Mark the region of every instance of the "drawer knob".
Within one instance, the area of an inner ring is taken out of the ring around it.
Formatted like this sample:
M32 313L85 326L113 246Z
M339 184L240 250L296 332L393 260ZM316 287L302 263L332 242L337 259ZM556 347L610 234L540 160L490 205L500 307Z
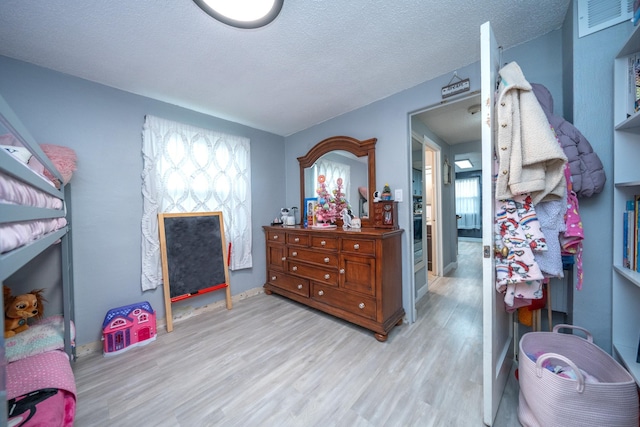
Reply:
M325 293L321 290L317 292L319 293L318 294L319 296L323 296L324 294Z
M276 276L272 276L271 279L273 281L274 281L278 278Z
M327 263L329 263L330 260L327 256L325 259L324 257L324 262Z
M321 246L325 246L326 244L326 240L325 242L324 240L320 242Z
M298 284L297 288L300 289L304 288L303 287L303 285L302 284Z
M275 240L276 240L280 237L278 235L274 235L273 238Z
M297 271L298 269L298 267L297 266L293 266L292 269L292 271Z
M330 278L330 274L326 274L325 273L324 278L328 280Z
M358 306L360 309L364 309L365 308L365 304L361 302Z
M340 269L339 273L340 271L340 274L345 274L345 269Z
M293 251L295 252L292 252L292 256L295 257L297 256L297 252Z
M287 258L283 256L281 259L283 261L287 260L285 259Z
M358 245L360 244L354 244L354 246L353 246L355 250L358 250L360 246Z
M295 242L299 242L300 239L297 237L295 238L294 239Z

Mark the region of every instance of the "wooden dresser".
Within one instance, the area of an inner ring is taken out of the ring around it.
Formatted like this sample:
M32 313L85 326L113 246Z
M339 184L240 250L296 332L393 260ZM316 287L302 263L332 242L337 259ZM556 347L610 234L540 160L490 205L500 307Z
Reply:
M386 341L389 332L393 327L402 323L405 314L402 304L402 258L401 237L403 230L394 230L367 228L356 230L345 230L341 228L329 230L306 229L299 227L265 226L267 263L267 281L264 286L266 294L276 293L371 330L379 341Z

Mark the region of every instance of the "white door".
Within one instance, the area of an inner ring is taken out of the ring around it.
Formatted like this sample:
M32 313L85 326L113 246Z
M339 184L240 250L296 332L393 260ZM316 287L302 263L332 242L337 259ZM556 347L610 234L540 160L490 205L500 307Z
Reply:
M482 110L482 206L483 216L482 220L483 264L483 376L484 424L489 426L493 424L511 367L512 357L510 353L513 331L511 317L505 310L502 295L497 292L495 287L494 244L494 236L495 194L492 179L493 172L494 134L495 119L493 107L499 68L499 52L489 21L481 26L481 88Z

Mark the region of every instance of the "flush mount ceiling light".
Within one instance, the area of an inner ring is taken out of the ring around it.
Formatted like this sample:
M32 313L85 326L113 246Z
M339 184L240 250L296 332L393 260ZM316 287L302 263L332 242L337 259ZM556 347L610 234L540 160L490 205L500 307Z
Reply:
M481 110L481 106L480 104L476 104L471 106L467 109L467 110L469 114L474 115L480 112Z
M262 27L273 21L278 15L283 5L283 0L193 0L197 5L208 14L214 18L228 25L240 28L249 29Z
M473 167L473 164L468 159L465 159L461 160L457 160L454 162L456 166L457 166L461 169L469 169Z

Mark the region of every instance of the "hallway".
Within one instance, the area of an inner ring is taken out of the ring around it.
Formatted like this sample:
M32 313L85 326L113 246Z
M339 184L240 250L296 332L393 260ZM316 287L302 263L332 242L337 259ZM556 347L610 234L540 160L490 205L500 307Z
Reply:
M473 366L471 377L472 381L482 384L482 243L478 241L470 241L460 240L458 244L458 267L429 285L429 291L418 305L418 323L430 324L435 322L453 336L465 337L465 344L460 348L461 353L455 356L450 362L456 366L452 375L466 370L463 365L468 364ZM495 421L494 427L509 427L520 426L517 416L518 394L518 386L515 377L511 373ZM482 390L480 386L479 397L482 405Z

